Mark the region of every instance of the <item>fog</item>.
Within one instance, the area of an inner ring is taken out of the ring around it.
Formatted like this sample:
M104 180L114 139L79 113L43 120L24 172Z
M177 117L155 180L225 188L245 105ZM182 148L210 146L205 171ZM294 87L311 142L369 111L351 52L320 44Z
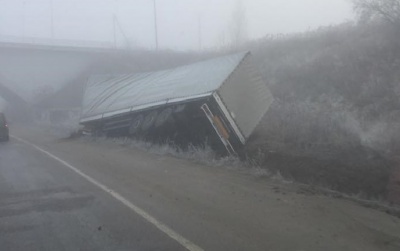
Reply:
M248 1L226 0L156 0L157 24L159 49L169 49L177 51L194 51L225 47L231 43L233 30L238 24L234 19L238 8L243 19L239 25L243 25L245 40L252 40L272 34L284 34L297 33L315 29L321 26L333 25L353 19L352 5L346 0L333 1L293 0L284 1L270 0L252 0ZM154 50L156 46L154 14L154 2L149 0L86 0L82 1L72 0L67 1L57 0L0 0L0 41L5 40L41 43L65 43L65 40L88 41L91 47L103 41L106 47L112 47ZM0 81L16 92L25 99L31 101L37 93L47 86L56 90L74 78L78 72L86 71L89 64L84 57L77 60L75 55L40 55L36 53L16 56L14 52L10 52L2 52L4 60L0 61ZM59 64L51 63L58 59Z
M46 126L78 125L87 79L94 74L120 74L158 71L239 51L251 51L256 66L275 99L246 146L246 156L260 160L260 165L277 170L281 173L307 182L312 179L349 192L365 191L375 195L383 194L389 174L388 161L396 157L400 149L400 90L398 82L400 69L400 17L388 12L386 18L379 10L355 8L354 3L364 1L338 0L154 0L0 0L0 87L3 91L0 95L7 100L6 112ZM108 135L122 135L137 114L130 113L123 116L133 116L123 120L125 128L116 128L117 134L108 134L101 121L95 127L96 133ZM380 179L379 184L371 189L370 182L361 176ZM175 121L171 127L183 132L186 124ZM301 170L306 172L297 173L298 166L309 166ZM46 46L32 46L25 43L38 43ZM184 135L184 143L194 143ZM0 98L0 111L6 103ZM382 4L386 0L370 0ZM390 3L400 4L400 0L395 0ZM114 120L108 124L115 127ZM320 166L327 166L322 172Z
M49 38L114 42L114 29L116 34L118 44L125 44L127 39L132 46L151 48L155 48L153 1L147 0L32 0L0 0L0 35L7 36ZM196 50L200 48L212 48L218 46L222 40L228 39L232 24L232 16L237 4L237 0L156 0L159 43L160 48L179 50ZM276 0L243 0L243 10L246 14L247 30L249 38L258 38L270 34L282 34L302 32L324 26L337 24L353 19L352 7L348 0L288 0L284 1Z

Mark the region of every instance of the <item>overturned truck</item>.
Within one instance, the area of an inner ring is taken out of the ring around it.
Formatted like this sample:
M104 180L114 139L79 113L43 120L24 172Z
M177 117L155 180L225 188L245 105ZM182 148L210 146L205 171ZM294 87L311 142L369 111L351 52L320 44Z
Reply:
M206 139L226 150L230 154L236 154L244 145L272 103L273 97L253 63L251 53L240 53L163 71L140 73L124 75L97 75L90 78L86 86L80 123L93 132L109 135L129 135L135 137L168 138L173 141L177 140L181 137L191 141L202 141Z

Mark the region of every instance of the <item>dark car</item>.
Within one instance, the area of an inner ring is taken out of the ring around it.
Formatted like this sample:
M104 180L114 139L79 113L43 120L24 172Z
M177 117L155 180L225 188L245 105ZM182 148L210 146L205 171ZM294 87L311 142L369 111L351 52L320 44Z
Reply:
M1 113L0 111L0 141L9 141L9 131L6 119L4 113Z

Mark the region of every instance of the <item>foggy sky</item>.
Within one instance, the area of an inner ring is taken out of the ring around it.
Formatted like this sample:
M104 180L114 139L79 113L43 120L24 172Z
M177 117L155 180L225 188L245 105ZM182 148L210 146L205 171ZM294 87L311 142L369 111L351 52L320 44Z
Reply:
M32 37L51 38L51 5L53 1L53 19L54 37L58 39L89 40L113 42L113 15L115 14L123 30L117 29L117 38L119 46L125 44L123 33L127 36L130 43L134 45L149 48L154 48L153 0L0 0L0 35L24 37ZM229 36L229 32L232 15L236 0L156 0L158 13L159 43L161 48L184 50L193 50L199 48L199 23L201 23L202 47L207 48L216 46ZM248 30L250 38L256 38L271 34L302 32L324 26L341 23L353 19L350 1L344 0L243 0L247 16Z

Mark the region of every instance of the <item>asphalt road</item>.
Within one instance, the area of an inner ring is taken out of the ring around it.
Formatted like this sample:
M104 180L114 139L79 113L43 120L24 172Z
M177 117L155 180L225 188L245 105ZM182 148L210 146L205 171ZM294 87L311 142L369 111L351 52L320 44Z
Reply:
M138 215L106 193L93 185L55 160L44 155L26 144L13 140L8 144L0 144L0 250L94 250L185 250L184 248Z
M24 141L12 138L10 142L0 144L0 250L294 250L400 250L400 220L384 213L361 207L352 202L304 193L292 184L286 184L252 176L238 171L200 165L171 157L151 154L138 149L128 149L113 143L100 144L78 140L62 140L46 131L23 128L12 128L12 133Z

